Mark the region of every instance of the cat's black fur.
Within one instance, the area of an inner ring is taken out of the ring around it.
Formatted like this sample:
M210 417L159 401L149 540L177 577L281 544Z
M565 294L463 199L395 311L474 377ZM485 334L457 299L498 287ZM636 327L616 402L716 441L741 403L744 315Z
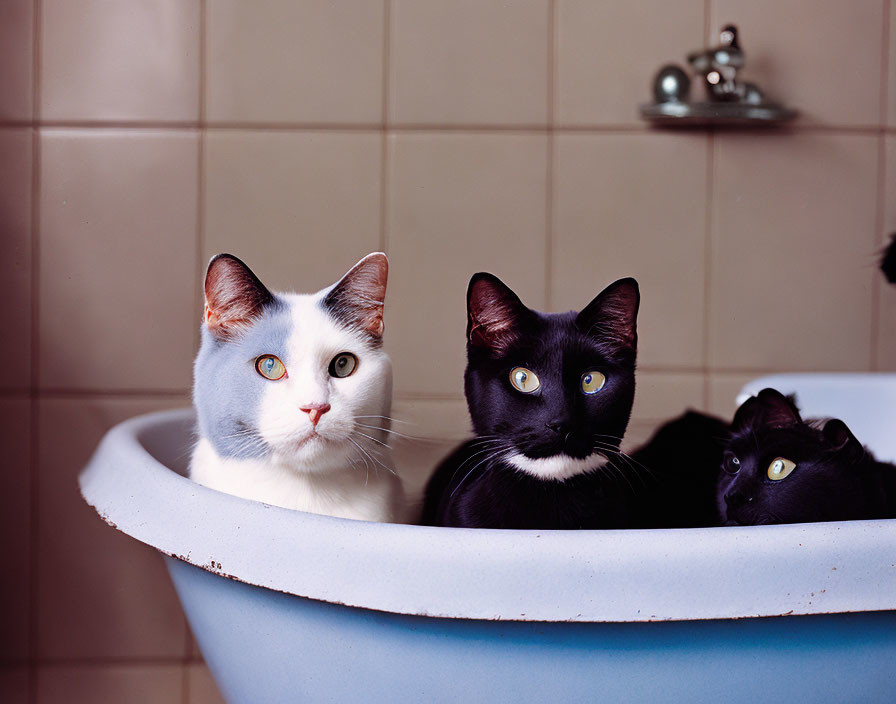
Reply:
M892 284L896 284L896 233L892 233L889 245L885 249L881 258L880 267L888 282Z
M715 502L717 479L725 445L729 435L729 424L719 418L694 411L689 411L662 425L646 443L632 453L631 458L646 469L649 478L639 490L639 498L635 506L637 526L647 528L702 527L717 525L717 514Z
M837 419L803 422L793 400L772 389L764 389L758 395L747 400L738 410L732 424L730 439L726 445L717 490L717 505L721 523L725 525L746 525L885 518L896 517L896 466L878 461L855 437L843 421ZM768 477L768 466L777 458L785 458L797 464L790 474L776 482Z
M632 524L633 468L619 453L619 445L628 424L635 392L636 328L639 294L635 279L622 279L609 286L579 313L545 314L527 308L509 288L491 274L474 274L468 290L467 365L464 387L476 437L463 445L439 465L426 490L423 517L424 524L463 527L558 529L626 527ZM506 462L507 454L518 453L532 459L552 457L562 453L573 458L585 458L595 452L609 459L607 466L561 480L537 478ZM509 382L510 371L519 365L535 372L542 384L535 393L520 393ZM596 368L606 376L606 386L591 396L581 390L582 374Z

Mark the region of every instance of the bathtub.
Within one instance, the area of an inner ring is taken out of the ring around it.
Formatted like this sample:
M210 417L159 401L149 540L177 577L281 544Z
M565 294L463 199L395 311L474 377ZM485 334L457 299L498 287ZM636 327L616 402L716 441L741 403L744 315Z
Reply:
M130 419L108 432L79 480L83 496L110 525L162 552L196 638L220 690L230 702L445 702L674 701L695 702L896 701L896 520L706 529L599 531L494 531L377 524L300 513L237 498L196 485L183 476L194 416L184 409ZM827 388L866 400L878 417L896 406L896 375L814 375L810 384L823 390L800 396L808 416ZM884 458L896 459L891 431L864 438L859 427L855 431ZM774 381L781 391L799 391L811 377L789 376ZM862 421L856 416L845 419L854 427Z

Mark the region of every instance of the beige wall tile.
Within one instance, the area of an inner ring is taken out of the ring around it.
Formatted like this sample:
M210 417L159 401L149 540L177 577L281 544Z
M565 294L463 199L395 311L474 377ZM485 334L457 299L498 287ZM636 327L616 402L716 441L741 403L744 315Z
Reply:
M679 415L688 409L699 409L703 408L704 376L701 372L684 373L654 372L639 370L636 376L636 396L632 416L635 421L667 420Z
M0 173L0 298L4 303L3 334L0 338L0 389L27 389L30 384L31 362L31 244L31 205L32 135L30 129L0 129L0 164L4 165Z
M208 5L208 72L207 103L209 119L219 121L342 123L351 124L381 122L382 115L384 2L315 2L311 0L264 0L248 3L237 0L211 0Z
M498 0L430 0L424 3L413 0L395 0L392 5L390 100L390 121L401 124L502 124L523 125L544 124L547 120L548 84L548 41L549 3L545 0L525 0L509 3Z
M649 440L658 427L662 424L662 420L642 420L634 419L630 422L621 446L622 451L630 454Z
M32 545L30 520L31 514L30 421L31 401L21 398L0 398L0 445L3 449L3 460L0 475L0 552L8 567L0 572L0 619L3 623L4 636L0 641L0 660L26 660L29 654L29 608L31 591L29 566L29 556Z
M704 5L703 0L669 3L661 0L633 3L611 3L588 0L557 0L555 112L557 123L565 125L602 124L639 124L638 105L651 102L653 77L661 66L670 63L684 65L686 53L703 46Z
M768 372L757 372L753 373L711 373L708 380L709 390L709 402L708 411L719 416L727 421L731 421L738 406L736 399L741 389L749 382L761 376L765 376Z
M185 704L226 704L207 666L203 663L188 665L188 695Z
M185 405L188 399L174 397L161 399L47 399L40 401L39 421L40 449L37 460L40 510L37 547L39 556L38 605L38 654L45 658L162 657L184 657L186 648L186 622L159 552L109 527L81 497L75 480L106 430L119 421L138 414Z
M431 399L400 396L394 400L391 416L396 420L391 429L415 439L420 439L424 441L435 440L459 441L469 438L472 434L472 428L466 401L463 397L463 388L459 390L459 398L449 398Z
M5 0L0 6L0 83L3 87L0 91L0 119L27 120L32 119L33 99L33 0Z
M438 464L455 448L473 435L466 400L398 398L393 404L392 417L397 420L392 426L392 430L403 435L391 434L390 439L397 471L402 478L406 495L415 507L422 508L422 493L426 483Z
M392 262L392 280L386 306L386 344L395 365L396 390L462 396L465 359L466 289L471 275L478 271L491 271L516 291L527 306L543 310L545 299L544 270L547 137L538 135L414 133L390 135L389 251Z
M875 267L875 275L879 277L878 284L881 290L881 301L879 318L877 359L879 370L896 371L896 285L888 283ZM884 218L881 247L889 244L891 234L896 233L896 199L892 198L896 190L896 135L887 135L885 139L885 154L886 164L884 198ZM896 52L896 45L892 48Z
M28 704L30 701L29 671L27 667L23 666L6 666L0 668L0 700L7 704Z
M50 120L159 120L174 121L197 120L199 109L199 0L144 0L138 3L119 3L100 0L42 0L42 40L41 101L42 118Z
M343 273L367 253L380 249L381 134L371 133L270 132L213 131L208 134L205 151L206 178L204 258L226 250L245 260L263 281L274 289L311 292L337 281Z
M706 192L706 136L699 135L640 134L590 135L571 134L555 138L552 279L552 306L557 310L581 309L609 283L625 276L634 276L639 282L642 297L639 315L639 364L669 367L698 367L703 365L703 329Z
M42 134L40 304L40 384L45 388L104 389L186 389L190 385L193 342L200 315L196 308L198 284L196 255L197 143L196 134L165 131L46 130Z
M710 364L718 369L868 370L872 277L877 275L872 263L877 247L874 217L877 173L877 140L871 136L785 134L761 135L734 134L717 136L714 198L710 349Z
M155 704L180 702L182 693L183 670L181 665L92 665L81 664L77 665L46 665L41 667L38 674L38 704L96 704L100 702L126 702L130 704Z
M768 96L800 111L802 122L855 126L880 124L880 85L883 2L879 0L818 0L809 6L801 0L757 0L753 2L734 0L713 0L711 16L712 37L715 42L720 26L733 22L740 30L741 44L746 54L746 66L742 73L744 80L755 82Z
M442 440L433 440L425 442L414 442L399 438L393 442L393 456L397 472L402 479L405 495L411 514L406 521L413 523L418 522L423 506L423 494L426 484L439 464L462 443Z

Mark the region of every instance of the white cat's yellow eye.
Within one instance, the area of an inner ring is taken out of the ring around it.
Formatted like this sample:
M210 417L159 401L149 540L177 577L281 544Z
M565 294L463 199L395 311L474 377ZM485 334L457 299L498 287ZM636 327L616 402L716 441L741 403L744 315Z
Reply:
M540 382L536 374L530 370L522 367L516 367L511 370L509 378L512 385L521 392L526 393L531 393L537 390L540 386Z
M328 371L331 376L338 378L342 378L350 376L356 368L358 363L357 357L351 353L345 352L339 354L331 360Z
M280 359L273 355L268 354L259 356L255 362L255 366L256 370L259 374L267 379L275 381L283 378L286 374L286 370L285 366Z
M782 457L778 457L772 461L768 467L767 472L769 479L776 481L783 479L791 473L795 468L796 464L790 460Z
M584 393L589 395L594 394L601 390L604 386L606 382L606 376L597 370L591 370L582 375L581 382L581 386Z

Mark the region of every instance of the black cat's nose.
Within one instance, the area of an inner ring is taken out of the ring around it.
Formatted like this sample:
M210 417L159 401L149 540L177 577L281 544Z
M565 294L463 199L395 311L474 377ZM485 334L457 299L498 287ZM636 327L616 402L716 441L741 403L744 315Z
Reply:
M724 497L726 504L730 507L740 506L747 503L752 503L754 499L753 495L740 490L734 490L725 494Z
M569 432L569 422L562 420L557 421L552 421L545 424L548 429L558 434L565 435Z

